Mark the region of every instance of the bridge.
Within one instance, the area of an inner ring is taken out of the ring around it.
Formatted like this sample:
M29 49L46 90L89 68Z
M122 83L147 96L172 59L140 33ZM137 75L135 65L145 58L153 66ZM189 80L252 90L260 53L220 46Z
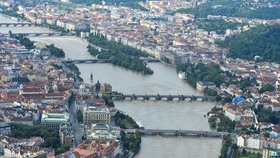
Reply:
M146 95L127 94L110 94L111 98L114 100L133 100L153 100L161 100L172 101L176 99L176 100L181 101L188 101L186 100L193 101L207 101L210 99L206 96L202 96L188 95L162 95L158 94L154 95L150 95L144 94Z
M44 36L73 36L76 34L74 33L67 33L55 32L51 32L49 33L13 33L11 34L16 35L28 37ZM5 36L7 37L11 35L8 33L3 33L5 34L0 34L1 35Z
M26 22L22 22L20 23L0 23L0 27L4 27L15 26L13 27L20 26L29 26L27 27L35 26L35 24L30 23Z
M229 134L225 132L208 131L204 131L186 130L178 130L160 129L140 129L139 132L143 135L158 136L156 135L163 136L178 136L201 137L224 137L222 136ZM134 132L137 130L125 130L125 132Z
M71 64L74 63L72 64L87 63L109 63L112 61L109 59L87 59L83 60L65 60L61 61L64 62L66 64Z
M85 59L83 60L64 60L63 62L67 64L71 64L71 63L75 64L86 63L109 63L112 61L109 59ZM160 60L155 58L140 58L140 60L143 60L145 62L160 62Z

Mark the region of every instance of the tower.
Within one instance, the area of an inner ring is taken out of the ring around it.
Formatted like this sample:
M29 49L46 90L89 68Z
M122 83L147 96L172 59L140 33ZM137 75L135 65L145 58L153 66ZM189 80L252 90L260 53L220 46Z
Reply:
M98 94L100 91L100 85L99 80L98 80L95 86L95 90Z
M45 93L48 93L49 91L49 86L46 84L44 87Z
M91 72L90 79L90 83L93 84L93 74Z

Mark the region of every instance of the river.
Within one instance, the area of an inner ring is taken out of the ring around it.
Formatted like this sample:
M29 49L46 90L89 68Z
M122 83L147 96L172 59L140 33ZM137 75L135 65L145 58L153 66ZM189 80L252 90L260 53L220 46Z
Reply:
M114 91L130 94L130 93L141 94L179 94L202 95L198 92L197 92L184 81L177 78L175 68L161 63L149 63L148 66L155 71L153 75L146 76L109 64L77 64L85 81L89 81L89 77L91 73L93 74L95 83L98 79L102 83L106 82L112 85ZM146 128L172 129L201 130L210 130L207 120L204 116L214 104L210 102L179 102L175 101L171 102L159 101L123 101L121 102L115 102L117 108L125 112L131 116L136 120L141 122ZM135 157L140 158L214 158L218 157L221 146L221 139L211 138L165 137L153 136L144 136L142 140L140 152ZM87 42L76 37L33 37L30 39L50 44L52 43L56 46L63 49L66 54L66 58L75 59L87 59L92 58L86 51ZM44 32L51 32L47 29L38 27L33 28L27 27L1 27L0 32L11 30L19 31L27 33L32 33L36 30ZM3 17L0 16L1 22L3 21Z

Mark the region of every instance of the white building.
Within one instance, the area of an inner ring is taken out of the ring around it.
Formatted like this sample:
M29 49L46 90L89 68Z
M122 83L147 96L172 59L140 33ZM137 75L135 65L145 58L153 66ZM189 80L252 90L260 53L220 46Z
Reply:
M261 139L258 137L249 137L247 140L247 147L249 148L258 149L262 149L261 143Z

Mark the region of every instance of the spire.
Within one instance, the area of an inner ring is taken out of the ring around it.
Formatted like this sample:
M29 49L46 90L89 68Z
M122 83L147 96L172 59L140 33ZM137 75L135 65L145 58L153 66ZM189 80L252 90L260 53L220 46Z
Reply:
M100 85L99 80L98 80L95 86L95 89L97 93L100 91Z
M93 83L93 74L91 72L90 79L90 83Z

